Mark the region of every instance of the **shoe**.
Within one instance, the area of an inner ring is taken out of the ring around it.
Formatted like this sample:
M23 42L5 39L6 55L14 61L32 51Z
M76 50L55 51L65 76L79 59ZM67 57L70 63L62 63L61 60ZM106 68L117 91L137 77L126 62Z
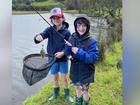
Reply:
M80 97L76 97L76 104L74 105L82 105L83 101L83 97L81 95Z
M50 101L51 101L55 99L59 96L59 89L60 91L59 87L55 88L54 87L54 92L53 96L51 96L47 99Z
M69 93L69 89L64 89L65 95L66 100L67 100L72 103L74 102L73 98L71 97Z

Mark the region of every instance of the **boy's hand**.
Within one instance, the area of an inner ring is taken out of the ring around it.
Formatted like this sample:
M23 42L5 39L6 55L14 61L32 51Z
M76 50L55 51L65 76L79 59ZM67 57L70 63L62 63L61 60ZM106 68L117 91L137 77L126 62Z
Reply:
M55 52L55 57L58 58L62 58L64 56L64 52L57 52L56 54Z
M40 42L43 41L43 37L41 35L37 35L36 38L36 40Z
M72 49L71 49L74 54L76 54L78 50L78 48L76 47L72 47Z

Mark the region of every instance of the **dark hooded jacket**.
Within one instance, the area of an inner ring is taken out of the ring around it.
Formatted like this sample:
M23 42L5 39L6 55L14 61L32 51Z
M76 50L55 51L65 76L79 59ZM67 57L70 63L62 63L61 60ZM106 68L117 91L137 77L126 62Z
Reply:
M82 83L82 84L94 82L94 75L95 69L94 65L95 61L97 61L99 56L99 52L97 46L96 40L91 37L89 32L89 29L87 29L88 31L86 31L84 35L80 36L77 31L72 35L71 36L69 39L69 42L73 45L71 46L78 47L78 52L76 54L72 53L71 48L72 47L67 46L66 51L65 49L65 54L67 55L71 54L72 56L70 71L70 79L71 79L73 83ZM75 24L78 19L81 19L79 18L74 22L75 28L76 30L76 24ZM90 28L90 25L86 26L89 28ZM88 23L89 25L89 22Z
M47 51L47 53L53 55L57 52L63 51L65 46L64 38L66 40L68 40L71 34L69 30L68 29L69 26L68 23L64 22L63 26L60 30L56 32L53 28L55 28L55 26L46 28L42 33L39 34L44 38L42 39L44 39L48 38ZM61 57L63 58L57 59L56 58L56 62L62 62L67 60L67 57L65 56ZM41 43L35 39L37 38L34 38L35 43Z

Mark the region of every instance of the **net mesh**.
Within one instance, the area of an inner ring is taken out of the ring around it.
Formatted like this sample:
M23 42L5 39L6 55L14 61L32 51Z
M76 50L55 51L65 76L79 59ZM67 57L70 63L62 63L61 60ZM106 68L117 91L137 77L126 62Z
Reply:
M46 69L47 68L54 62L55 58L54 57L50 55L46 55L45 57L40 56L40 54L34 54L30 55L26 57L25 57L24 61L24 65L29 68L37 71Z
M50 68L55 61L55 57L47 54L46 53L45 57L43 57L39 54L33 54L26 56L23 61L24 65L23 63L23 69L22 73L25 80L29 85L32 85L41 80L47 76Z

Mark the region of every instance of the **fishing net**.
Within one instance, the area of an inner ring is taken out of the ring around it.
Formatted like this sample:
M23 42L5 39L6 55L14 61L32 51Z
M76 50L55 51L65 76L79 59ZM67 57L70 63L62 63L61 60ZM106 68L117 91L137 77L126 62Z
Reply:
M30 86L41 80L47 76L49 72L49 70L52 65L55 61L56 58L55 57L51 55L45 54L45 56L43 57L39 54L31 54L29 55L25 57L24 56L23 63L23 69L22 73L25 80Z

